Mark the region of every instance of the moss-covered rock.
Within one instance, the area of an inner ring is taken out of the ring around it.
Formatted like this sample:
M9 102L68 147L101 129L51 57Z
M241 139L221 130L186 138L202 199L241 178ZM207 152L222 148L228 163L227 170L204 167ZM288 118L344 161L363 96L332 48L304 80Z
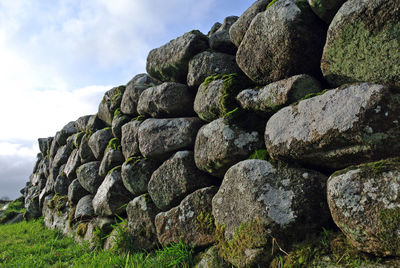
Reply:
M111 126L114 115L115 110L119 108L121 103L122 97L125 90L125 86L119 86L113 88L106 92L99 106L97 115L99 119L100 119L104 122L109 126Z

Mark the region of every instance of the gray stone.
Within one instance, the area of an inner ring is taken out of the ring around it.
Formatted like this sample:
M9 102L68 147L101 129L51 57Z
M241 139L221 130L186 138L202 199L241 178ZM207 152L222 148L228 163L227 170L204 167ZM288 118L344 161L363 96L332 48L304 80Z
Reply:
M123 155L122 154L121 150L116 150L110 147L106 150L106 151L99 168L99 176L101 177L105 177L110 170L114 167L121 165L124 161L125 160Z
M207 172L214 176L222 178L228 168L240 161L246 159L253 151L262 147L262 142L261 137L257 131L247 131L234 124L230 124L221 118L222 119L215 120L201 128L198 133L196 139L194 153L195 161L196 165L199 169Z
M126 189L131 192L135 197L148 192L148 184L154 171L159 167L159 162L153 160L140 157L131 157L133 158L128 158L126 162L122 166L121 171L121 175L123 183Z
M103 181L103 177L98 176L99 171L100 163L99 161L94 161L92 162L86 163L80 166L77 170L77 178L82 187L86 190L93 194L95 194L97 190Z
M259 89L247 89L242 91L236 98L242 108L248 110L270 114L276 111L280 108L295 102L309 94L320 92L322 90L320 82L308 75L298 75L269 84Z
M106 129L99 130L92 134L90 138L89 139L88 144L92 151L94 156L97 160L101 159L107 146L109 142L113 137L112 132L110 128L106 128Z
M200 254L200 261L193 267L196 268L229 268L232 266L231 265L227 263L220 257L218 253L218 249L214 246L210 247L212 248L207 249L204 253Z
M104 122L109 126L111 126L113 117L114 117L114 113L116 109L120 108L120 106L123 94L125 90L125 86L118 86L120 87L115 87L106 92L104 96L102 101L99 106L97 115L99 119L100 119Z
M301 101L297 105L285 107L272 116L267 123L265 131L265 143L268 151L272 158L288 161L296 161L308 165L333 169L340 169L352 165L398 155L400 148L398 141L400 134L399 124L400 120L400 105L397 100L399 96L394 94L385 86L364 83L351 85L328 91L325 94Z
M381 256L400 256L400 201L399 197L400 191L400 163L399 159L389 159L376 162L351 167L345 170L339 171L330 176L327 187L327 193L328 201L333 220L355 247L359 250Z
M237 63L244 73L256 83L264 85L298 74L309 74L317 77L320 76L320 59L325 39L325 34L324 23L314 14L309 6L305 1L287 0L282 0L276 2L272 5L264 12L260 13L254 18L245 35L243 40L240 45L236 55L236 59Z
M122 126L121 130L122 134L121 142L122 152L125 158L126 159L127 159L132 156L135 156L140 155L139 145L138 134L139 127L141 123L141 121L135 120L130 122L129 122Z
M78 180L79 179L76 179L72 181L68 188L68 200L73 204L77 204L80 199L85 196L89 194L89 192L82 187Z
M115 214L121 214L126 209L123 205L129 202L132 198L132 194L125 189L122 181L120 168L115 168L107 175L102 183L99 188L92 202L94 210L97 215L104 216L111 216Z
M85 133L83 132L79 132L74 134L71 136L73 143L74 150L75 149L79 149L82 139Z
M49 160L49 166L53 166L52 165L53 160L56 155L59 148L59 147L55 139L52 139L48 156Z
M230 16L225 18L222 25L213 33L209 36L209 43L211 48L217 51L234 55L236 52L237 48L232 42L229 35L229 29L231 28L232 24L236 22L238 18L237 16Z
M142 115L147 115L154 118L179 117L186 116L193 116L193 94L189 90L189 89L186 85L172 82L166 82L162 84L154 87L148 88L141 93L138 103L137 108L138 113Z
M28 220L34 219L39 217L42 215L41 210L39 204L39 200L40 190L38 186L32 186L28 188L27 195L26 194L24 206L26 211L25 214L25 218Z
M75 128L75 123L76 122L72 121L63 127L61 131L57 132L56 136L54 138L59 146L62 146L66 144L67 138L74 134L78 131L76 127Z
M54 191L56 194L63 195L67 195L68 193L68 188L71 181L65 174L64 172L62 173L56 177L54 184Z
M119 139L121 139L122 132L121 130L122 126L130 121L130 119L128 116L122 115L120 116L114 116L112 123L112 132L113 136Z
M222 24L220 22L216 22L211 28L207 35L209 37L214 33L220 28Z
M209 76L217 74L221 74L242 73L235 60L235 56L224 53L218 52L213 52L205 51L200 53L191 59L189 63L189 68L188 72L187 81L188 86L193 87L197 87Z
M400 34L400 23L399 16L400 2L397 0L378 0L374 1L362 0L349 0L344 3L337 13L329 27L327 38L321 61L321 69L326 79L331 86L336 87L347 83L362 82L376 83L398 87L400 87L400 68L398 68L400 60L400 41L398 37Z
M96 159L89 145L89 141L91 136L87 134L85 134L82 138L81 143L79 149L79 154L81 161L82 164L92 161L96 160Z
M177 205L181 202L183 198L192 192L200 188L206 187L211 185L214 179L207 174L199 170L194 163L194 155L192 151L179 151L166 161L152 174L151 179L148 184L148 191L154 203L160 210L164 211L168 210Z
M327 221L329 217L326 206L325 189L327 177L320 173L310 170L286 167L282 166L276 167L264 160L245 160L231 167L226 173L221 186L212 201L212 212L217 226L223 226L223 239L233 245L232 251L236 253L238 248L242 249L234 256L228 252L222 252L229 262L238 267L252 267L256 264L261 265L267 265L272 257L273 237L281 247L286 248L292 243L303 239L306 234L320 229ZM257 236L251 241L241 241L240 235ZM247 233L241 235L241 231Z
M91 115L80 116L75 122L75 125L78 130L79 131L83 132L87 131L87 127L90 119L91 117Z
M238 19L230 28L229 31L230 38L234 44L238 47L239 47L244 37L246 32L255 16L259 13L265 11L267 6L272 0L258 0L253 3Z
M64 170L65 175L71 180L75 179L76 177L76 170L80 165L81 163L78 149L74 149L70 155L67 162L65 167Z
M76 220L77 219L85 219L90 218L95 216L93 207L92 205L93 195L87 195L83 197L82 197L77 204L74 216Z
M53 159L51 166L51 167L56 168L62 167L61 166L61 165L66 164L70 155L72 151L72 149L67 145L63 145L58 149L56 154Z
M333 18L339 9L346 0L308 0L308 2L315 14L323 20L328 24L330 24Z
M36 161L34 165L32 173L36 173L39 169L40 165L41 165L43 160L43 156L42 153L38 153L36 157Z
M99 118L97 114L95 115L91 115L87 124L86 129L84 132L89 134L90 135L98 130L102 129L106 127L106 124ZM117 96L119 96L118 93Z
M68 219L70 218L70 214L73 210L67 203L67 198L64 196L60 196L51 194L44 198L43 207L42 213L44 217L44 223L47 228L60 230L59 231L67 236L71 231L70 221Z
M156 215L160 212L154 204L148 194L145 194L137 197L128 203L126 210L128 217L128 227L133 239L133 243L132 248L138 250L147 250L152 249L158 246L157 235L155 226L154 222Z
M209 245L215 242L213 234L214 230L214 226L204 226L199 223L199 219L208 215L211 215L211 201L217 190L215 186L200 189L194 192L183 199L179 206L165 212L158 213L155 219L155 224L157 232L158 240L162 245L166 245L170 243L177 243L180 241L193 247L201 247Z
M188 65L189 61L192 57L208 48L208 38L199 31L195 30L182 35L159 48L151 50L147 58L146 70L150 76L164 82L172 82L185 83L188 71Z
M144 157L159 160L166 160L172 153L183 149L192 147L194 143L197 132L202 124L201 120L199 118L192 117L188 118L160 119L147 119L140 125L138 134L140 151Z
M48 146L48 140L51 138L39 138L38 141L40 151L44 157L45 156L48 154L49 147Z

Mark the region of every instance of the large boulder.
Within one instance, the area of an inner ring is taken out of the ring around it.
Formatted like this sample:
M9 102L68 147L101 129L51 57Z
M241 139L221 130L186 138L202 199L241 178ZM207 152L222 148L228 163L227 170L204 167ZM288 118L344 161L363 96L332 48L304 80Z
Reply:
M123 94L125 90L125 86L118 86L120 87L115 87L106 92L99 106L97 115L99 119L100 119L104 122L109 126L111 126L113 117L114 117L114 113L116 109L120 108L120 106Z
M115 138L121 139L122 133L122 126L130 121L130 117L121 114L120 110L118 108L115 113L112 121L112 125L111 127L112 133Z
M74 215L75 219L79 219L79 220L91 218L95 216L93 207L92 205L93 195L86 195L79 200L76 206L75 214Z
M99 130L92 134L89 139L88 144L93 153L94 157L98 160L102 160L101 159L107 146L109 142L113 137L111 128L104 128L106 129Z
M88 162L93 161L96 159L89 145L89 141L91 136L85 133L81 140L81 142L79 148L79 154L81 162L81 164L87 163Z
M189 89L186 85L173 82L166 82L160 85L148 88L141 93L138 103L137 108L138 113L142 115L147 115L154 118L179 117L184 116L193 116L193 95Z
M200 85L207 77L212 75L219 74L242 73L240 69L237 65L235 60L235 56L226 53L205 51L200 53L191 59L189 63L189 69L187 78L187 82L188 86L192 87L196 87Z
M81 162L81 160L79 154L79 149L74 149L70 155L68 159L65 167L64 170L65 175L71 180L75 179L76 177L76 169L80 166Z
M185 83L188 70L188 65L189 61L192 57L208 48L208 38L199 31L195 30L182 35L159 48L151 50L147 58L146 70L150 76L164 82L172 82Z
M44 217L44 223L47 228L54 229L58 229L62 234L66 235L70 233L71 231L70 221L71 217L70 215L73 211L72 207L69 206L67 202L67 197L65 196L50 194L52 195L47 195L44 199L42 213Z
M331 86L339 86L346 83L361 82L365 82L376 83L400 87L400 68L398 68L400 60L400 42L399 38L400 32L400 23L399 16L400 2L396 0L378 0L374 1L362 0L349 0L344 3L337 13L329 27L327 38L321 62L321 68L324 75Z
M71 204L77 204L80 199L85 196L89 194L89 192L82 187L78 180L79 179L74 179L70 184L68 187L68 192L67 194L69 202L71 202Z
M188 118L160 119L147 119L140 125L138 134L140 151L144 157L159 160L165 160L174 152L187 148L191 148L193 146L197 132L202 124L200 118L190 117Z
M45 156L48 154L49 147L48 146L49 142L47 141L51 138L39 138L38 141L40 151L44 157Z
M101 177L105 177L110 170L115 167L121 165L124 161L125 160L120 148L114 148L110 147L108 148L107 148L104 156L101 162L99 169L99 176Z
M148 191L155 205L163 211L169 210L173 207L178 205L183 198L192 192L200 188L206 187L212 185L213 178L198 169L197 168L194 162L194 155L192 151L179 151L166 161L152 174L151 179L148 184Z
M234 55L236 52L237 48L232 42L229 35L229 31L232 25L233 24L238 20L238 16L230 16L225 18L222 25L209 36L209 41L210 47L214 50Z
M115 214L119 214L123 213L125 209L124 205L128 203L132 198L132 194L125 189L122 181L120 168L115 168L111 170L102 183L97 191L96 195L94 196L92 204L96 215L105 216L111 216Z
M53 159L51 166L53 168L58 168L67 163L69 157L72 151L72 149L67 145L63 145L58 149L56 154Z
M60 130L62 131L57 132L57 133L54 138L58 145L61 146L65 145L68 137L69 137L79 131L76 129L75 122L73 121L71 121Z
M265 131L265 142L268 151L273 158L290 161L297 161L307 165L332 169L340 169L352 165L397 155L400 150L400 144L397 142L400 136L399 124L400 120L400 110L399 95L393 93L386 86L364 83L351 85L328 91L321 95L301 101L296 105L285 107L272 116L267 123Z
M39 205L39 200L40 190L38 186L30 186L26 194L24 205L26 211L24 217L28 220L37 218L41 216L42 214L41 209Z
M257 131L247 131L236 125L228 123L227 121L222 118L213 121L200 129L197 135L195 145L194 154L196 166L201 170L205 171L214 176L222 178L229 167L247 158L253 151L262 147L262 138Z
M138 134L139 127L142 122L138 120L134 120L129 122L122 126L121 130L122 134L121 143L122 152L125 158L126 159L127 159L132 156L135 156L140 155L139 145Z
M68 188L71 182L71 180L66 176L64 172L61 173L61 174L56 177L54 184L54 191L56 194L63 195L67 195L68 193Z
M308 2L312 9L314 13L328 24L330 24L333 18L339 9L346 0L308 0Z
M244 109L262 113L271 114L278 110L278 109L291 103L293 103L310 94L316 93L321 91L321 84L311 76L303 74L304 75L298 75L269 84L259 89L248 89L244 90L237 95L237 100L242 108Z
M86 190L93 194L95 194L97 190L101 184L103 180L103 177L100 177L98 173L99 173L100 162L98 161L94 161L92 162L86 163L80 166L77 170L77 178L82 187Z
M193 247L202 247L212 244L215 240L213 235L214 229L214 225L208 220L212 219L211 212L211 201L217 190L215 186L203 188L194 192L183 199L179 206L165 212L158 213L155 219L155 224L157 232L158 240L162 245L167 245L170 243L177 243L180 241Z
M245 160L233 166L227 171L221 186L212 201L212 211L217 227L217 235L221 255L228 261L238 267L252 267L256 265L266 265L272 258L271 252L275 241L281 248L286 248L293 242L301 240L307 234L320 229L329 217L326 206L325 189L327 179L325 175L311 170L287 167L283 165L275 167L267 161L261 160Z
M380 256L400 256L400 184L400 163L399 159L389 159L351 167L334 173L328 180L327 191L328 201L332 216L337 225L357 249Z
M255 82L259 84L268 84L298 74L306 73L316 76L320 76L320 60L325 39L325 27L323 22L313 13L306 0L297 1L295 0L280 0L271 5L266 11L258 14L251 23L240 45L236 55L236 59L237 63L244 73Z

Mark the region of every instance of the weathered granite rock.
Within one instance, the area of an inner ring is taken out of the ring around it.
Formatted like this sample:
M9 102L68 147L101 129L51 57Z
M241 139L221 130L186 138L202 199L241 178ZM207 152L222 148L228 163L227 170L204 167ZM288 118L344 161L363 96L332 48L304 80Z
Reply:
M120 115L115 115L112 121L112 126L111 128L113 136L119 139L121 139L122 132L121 130L122 126L130 121L130 119L128 116L122 115L118 114Z
M71 180L66 176L64 172L61 173L61 174L56 177L54 184L54 191L56 194L63 195L67 195L68 193L68 188L71 182Z
M308 2L312 9L314 13L328 24L330 24L333 18L339 9L346 0L308 0Z
M344 3L337 13L329 27L327 38L321 62L321 68L324 75L331 86L339 86L346 83L361 82L365 82L376 83L400 87L400 68L398 68L400 60L400 41L398 37L400 34L400 25L399 16L400 2L396 0L379 0L375 1L359 0L349 0Z
M74 179L71 183L68 188L68 200L73 204L77 204L80 199L85 196L91 193L89 193L89 192L82 187L78 180L79 179Z
M126 189L134 195L132 196L138 196L148 192L148 184L154 171L160 166L159 162L153 160L140 157L131 157L133 158L128 158L126 162L122 165L121 171L121 175L123 183Z
M95 216L93 207L92 205L93 195L87 195L83 197L82 197L77 204L74 216L76 220L77 219L86 219Z
M76 133L71 136L73 143L73 149L79 149L82 139L85 133L83 132L79 132L77 133Z
M245 35L243 40L240 45L236 55L236 59L237 63L244 73L256 83L265 85L298 74L309 74L317 77L320 76L320 59L325 39L325 33L324 24L312 11L306 1L287 0L274 2L265 12L260 13L254 18Z
M302 74L304 75L298 75L269 84L259 89L248 89L244 90L238 94L237 99L243 109L270 114L282 107L295 102L309 94L320 92L322 90L320 82L308 75Z
M227 252L222 252L227 261L238 267L251 267L255 265L266 265L271 259L272 237L276 240L281 247L286 248L289 244L302 239L306 234L319 229L326 223L329 217L326 206L325 189L327 179L325 175L311 170L285 167L275 167L265 160L245 160L233 166L227 171L221 186L212 201L212 211L215 221L221 232L220 243L232 243L233 247ZM246 239L247 235L250 239Z
M226 53L205 51L200 53L191 59L189 63L189 67L188 71L187 82L188 86L193 87L197 87L209 76L217 74L221 74L242 73L240 69L237 65L235 60L235 56Z
M51 229L57 229L67 236L71 231L70 221L68 220L72 212L72 208L67 204L67 198L64 196L60 196L51 194L45 197L44 199L42 213L44 217L44 222L45 226Z
M123 184L121 176L121 168L113 168L105 178L103 182L100 186L93 200L93 207L96 215L105 216L111 216L115 214L123 213L125 209L123 205L129 202L132 198L132 194L126 190Z
M196 268L229 268L232 266L231 265L227 263L220 257L218 253L218 249L214 246L213 246L200 255L200 261L193 267Z
M159 160L166 160L172 153L183 149L192 147L194 143L197 132L202 124L200 118L190 117L188 118L160 119L147 119L140 125L138 133L140 151L144 157Z
M137 110L137 106L139 99L141 93L147 88L155 86L160 83L146 74L137 74L126 86L126 88L122 98L121 105L121 112L128 115L133 116L138 115Z
M106 150L106 151L99 168L99 176L101 177L105 177L110 170L114 167L121 165L124 161L125 160L121 150L116 150L110 147Z
M91 117L91 115L86 115L78 118L75 122L75 127L76 127L78 131L85 132L87 129L88 124Z
M194 153L191 151L179 151L166 161L152 174L151 179L148 184L148 191L154 203L160 210L165 211L170 209L175 206L177 206L183 198L192 192L200 188L206 187L211 185L214 179L207 174L197 169L194 160Z
M40 217L42 214L39 204L39 200L40 190L38 186L30 186L26 194L24 206L26 210L24 217L28 220Z
M106 127L106 124L101 120L97 114L95 115L91 115L89 118L86 128L85 133L91 134L97 131L98 130L102 129Z
M66 164L70 155L72 151L70 147L66 145L63 145L58 149L56 154L53 159L51 166L51 167L55 168L59 168L61 165Z
M111 138L113 138L112 131L110 128L104 128L106 129L99 130L92 134L90 138L89 139L88 144L92 151L96 159L99 160L101 159L108 144Z
M51 166L51 163L56 154L59 147L59 146L55 140L54 137L51 141L50 147L48 148L50 148L48 156L49 156L49 161ZM57 133L56 134L57 136Z
M82 164L90 162L96 160L96 159L89 145L89 141L91 136L87 134L85 134L82 138L81 143L79 149L79 153L80 159Z
M339 169L347 166L398 155L400 147L397 141L400 136L399 121L400 104L398 100L399 96L393 93L385 86L364 83L351 85L328 91L325 94L301 101L297 105L285 107L272 116L267 123L265 131L265 142L268 151L273 158L290 161L296 161L309 165L334 169Z
M44 157L45 156L48 154L49 147L48 146L48 143L49 145L48 141L51 137L47 138L39 138L38 141L40 151Z
M158 245L156 228L155 227L154 222L156 215L160 212L154 204L148 194L145 194L137 197L128 203L126 210L128 217L128 227L130 232L133 237L133 249L142 250L148 250L154 248Z
M234 44L238 47L239 47L244 37L246 32L255 16L259 13L265 11L267 6L272 0L258 0L253 3L238 19L230 28L229 31L230 38Z
M185 83L188 71L188 65L189 61L192 57L208 48L208 38L199 31L195 30L182 35L159 48L151 50L147 58L146 70L150 76L164 82L172 82Z
M176 117L191 116L194 114L193 109L193 102L194 98L192 93L186 85L173 82L166 82L162 84L154 87L148 88L142 92L138 101L137 110L140 115L148 115L154 118L161 118Z
M75 179L76 177L76 170L80 165L81 163L78 149L74 149L70 155L67 162L65 167L64 170L65 175L71 180Z
M400 256L400 173L400 163L399 159L389 159L376 162L354 166L344 170L336 172L329 178L327 188L327 194L329 206L334 220L338 226L357 249L380 256Z
M212 49L218 51L225 53L231 54L235 55L237 48L232 42L229 35L229 30L234 23L238 20L238 16L230 16L225 18L222 25L214 32L209 36L209 44Z
M215 22L217 23L214 23L207 35L209 37L219 29L222 25L220 22Z
M58 132L57 133L54 138L59 146L62 146L66 144L67 138L74 134L78 131L76 127L75 128L75 123L76 122L72 121L70 122L62 128L62 130Z
M122 152L125 158L126 159L127 159L132 156L135 156L140 155L139 145L138 134L139 127L142 122L138 120L134 120L134 121L129 122L122 126L121 130L122 134L121 142Z
M211 216L211 201L217 190L213 185L212 187L203 188L194 192L183 199L179 206L165 212L158 213L155 219L155 224L157 232L158 241L163 245L166 245L172 242L176 243L180 240L184 243L194 247L206 246L212 244L215 240L213 234L214 230L214 226L210 226L205 222L201 222L206 218Z
M104 122L109 126L111 126L114 115L115 110L119 108L121 103L122 97L125 90L125 86L118 86L120 87L115 87L106 92L104 96L102 101L99 106L97 115L99 119L100 119Z
M99 161L94 161L92 162L86 163L80 166L77 170L77 178L82 187L86 190L93 194L95 194L97 190L102 183L103 182L103 178L98 175L99 171L100 163Z
M228 168L240 161L246 159L253 151L262 147L262 142L261 137L258 132L254 131L250 132L232 124L228 124L225 120L221 118L213 121L200 129L197 135L195 145L194 154L196 166L201 170L205 171L214 176L222 178Z
M42 153L38 153L36 157L36 159L33 169L32 173L36 173L39 169L42 164L43 158L43 157Z

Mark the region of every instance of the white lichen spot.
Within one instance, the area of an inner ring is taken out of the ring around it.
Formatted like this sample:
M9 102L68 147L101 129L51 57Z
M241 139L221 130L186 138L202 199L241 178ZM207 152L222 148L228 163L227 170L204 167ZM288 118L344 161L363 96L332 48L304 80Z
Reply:
M309 173L306 172L302 174L302 176L304 179L308 179L309 177Z
M381 112L381 107L382 106L378 105L375 110L376 114L377 113Z
M398 120L394 120L393 122L394 124L398 124L400 122Z
M364 131L369 134L372 134L373 133L373 129L369 126L365 126Z
M146 211L147 211L147 204L145 198L140 198L139 201L140 207L141 205L141 210Z
M235 135L233 130L227 125L225 125L222 131L222 135L224 140L231 140L233 139Z
M238 138L236 138L234 142L235 146L236 146L241 149L248 145L252 143L257 142L258 138L258 133L255 131L254 131L250 133L244 133L239 135Z
M285 179L281 181L281 183L282 185L287 187L288 186L290 185L290 179ZM308 176L308 173L305 173L302 175L307 174Z
M388 112L385 112L385 113L386 118L389 114Z

